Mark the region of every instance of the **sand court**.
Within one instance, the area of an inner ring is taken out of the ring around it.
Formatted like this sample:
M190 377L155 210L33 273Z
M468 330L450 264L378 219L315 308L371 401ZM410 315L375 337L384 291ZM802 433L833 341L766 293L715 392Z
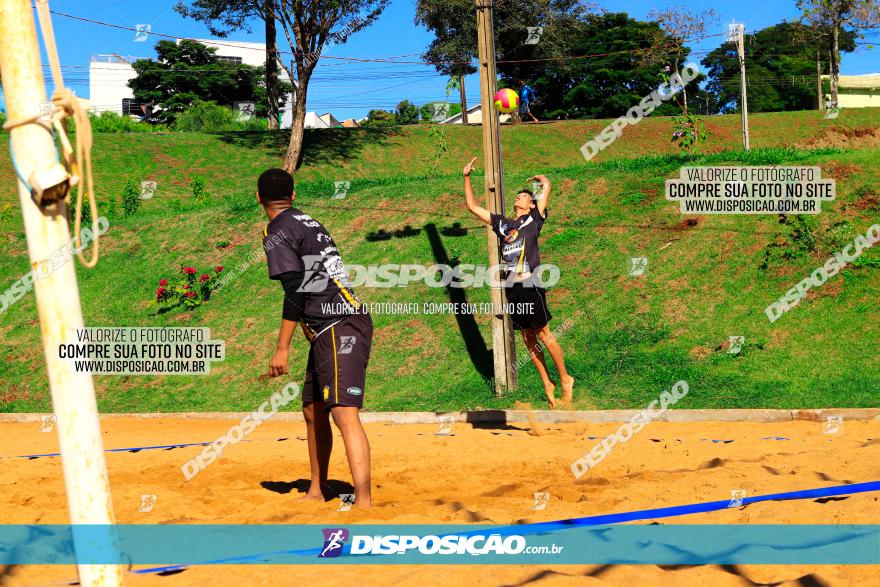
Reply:
M601 462L577 480L570 464L618 428L619 423L547 423L535 418L523 422L487 423L420 424L366 423L373 453L374 508L339 512L340 499L319 503L298 500L307 488L308 466L303 422L268 421L239 443L225 447L223 453L188 482L180 468L205 448L183 445L210 442L226 433L235 420L165 417L109 417L102 420L114 506L118 524L524 524L731 499L732 492L755 496L877 481L880 458L880 421L845 421L840 430L830 434L824 421L754 422L653 422L623 444L617 444ZM772 577L774 583L811 575L826 584L845 584L877 576L877 567L831 565L808 567L740 566L736 571L720 566L668 568L657 566L481 566L478 578L463 565L415 567L333 567L344 584L456 584L460 579L483 584L567 584L589 580L599 584L618 584L622 581L685 584L711 580L721 585L742 585ZM3 497L3 524L65 524L69 520L59 457L44 456L58 451L56 434L41 431L40 421L0 423L0 485ZM880 491L824 498L760 502L722 510L632 523L709 524L880 524ZM209 580L215 584L267 583L283 576L302 580L328 571L312 566L240 566L190 567L165 576L128 574L132 584L196 585ZM77 576L74 566L7 567L4 584L33 585L53 583ZM341 440L337 431L330 477L335 492L352 493ZM546 494L544 508L536 507L536 493Z

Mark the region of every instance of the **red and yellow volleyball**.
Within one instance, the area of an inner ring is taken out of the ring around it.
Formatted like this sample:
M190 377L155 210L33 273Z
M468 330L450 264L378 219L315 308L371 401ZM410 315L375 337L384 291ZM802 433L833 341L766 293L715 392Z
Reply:
M505 87L497 92L494 97L494 103L497 110L503 113L510 113L516 111L519 106L519 95L513 90Z

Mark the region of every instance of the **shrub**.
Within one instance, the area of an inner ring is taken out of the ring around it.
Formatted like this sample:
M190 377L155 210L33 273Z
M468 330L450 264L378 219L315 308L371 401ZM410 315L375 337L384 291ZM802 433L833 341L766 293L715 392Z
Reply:
M123 188L123 192L121 198L123 211L126 216L130 216L136 213L139 209L142 203L140 186L133 180L127 179Z
M243 121L238 121L232 109L209 101L196 101L186 110L177 116L174 126L175 130L190 132L248 131L253 130L266 130L267 126L266 119L254 118Z
M812 219L809 223L803 215L792 216L784 215L780 218L780 224L788 228L787 234L777 233L774 238L765 248L760 269L766 269L772 265L790 261L801 257L817 250L817 239L812 225Z
M69 219L71 227L74 225L76 212L77 199L85 195L79 190L77 190L77 194L75 198L71 193L69 208ZM90 204L87 198L83 200L81 215L81 225L84 226L88 224L92 221Z
M702 118L689 113L673 117L673 129L672 142L678 142L679 147L683 150L698 154L700 145L707 140L707 134Z
M121 116L115 112L105 111L96 116L95 114L89 112L89 117L93 133L121 133L144 132L153 132L166 129L165 125L153 125L146 123L137 121L128 116Z
M183 306L187 308L194 308L209 300L212 292L214 283L219 279L219 275L223 270L223 266L216 266L212 271L203 273L197 278L198 271L192 266L181 266L180 275L174 283L170 283L167 278L163 278L159 281L155 294L156 303L173 308L179 306Z
M202 205L206 203L209 196L206 187L206 181L204 177L200 175L194 175L191 180L191 185L194 201L198 204Z

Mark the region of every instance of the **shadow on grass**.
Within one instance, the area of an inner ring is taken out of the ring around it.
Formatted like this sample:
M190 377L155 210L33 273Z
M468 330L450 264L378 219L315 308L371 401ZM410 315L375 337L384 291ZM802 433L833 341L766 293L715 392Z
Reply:
M493 356L483 339L474 315L457 313L455 318L470 359L475 368L484 379L489 379L494 376L493 361ZM425 231L428 237L436 263L443 265L450 265L450 259L441 240L440 234L435 224L431 223L425 225ZM467 304L467 298L464 289L447 286L446 290L451 303Z
M313 166L332 164L341 164L347 161L360 158L364 149L373 149L386 146L389 138L400 134L399 130L394 128L377 128L335 129L308 129L304 131L303 148L300 165ZM263 149L268 155L283 158L286 154L290 139L290 130L278 131L232 131L215 133L222 141L234 146L249 149Z

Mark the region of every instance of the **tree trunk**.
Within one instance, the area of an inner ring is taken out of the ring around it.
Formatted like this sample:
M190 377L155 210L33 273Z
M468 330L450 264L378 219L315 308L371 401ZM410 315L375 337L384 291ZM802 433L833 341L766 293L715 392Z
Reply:
M465 86L464 81L464 75L460 74L458 78L460 93L460 104L462 111L462 124L467 126L468 122L468 110L467 103Z
M684 81L682 81L682 89L683 107L682 105L684 115L688 115L688 109L687 94L686 85ZM675 73L679 73L679 62L676 58L675 65Z
M816 52L817 80L817 106L818 110L824 110L824 101L823 90L822 77L821 54L819 49L817 47Z
M308 82L311 74L310 70L307 75L300 75L296 85L290 143L284 160L283 169L292 174L298 168L301 161L304 130L304 121L306 113L306 98Z
M266 0L266 11L264 15L266 43L266 84L268 105L267 109L268 129L276 131L279 127L279 89L278 66L278 50L276 34L276 26L274 10L274 0Z
M834 108L839 108L838 94L839 74L839 60L840 56L839 49L839 42L840 22L834 22L832 32L833 42L831 54L830 73L831 101Z

